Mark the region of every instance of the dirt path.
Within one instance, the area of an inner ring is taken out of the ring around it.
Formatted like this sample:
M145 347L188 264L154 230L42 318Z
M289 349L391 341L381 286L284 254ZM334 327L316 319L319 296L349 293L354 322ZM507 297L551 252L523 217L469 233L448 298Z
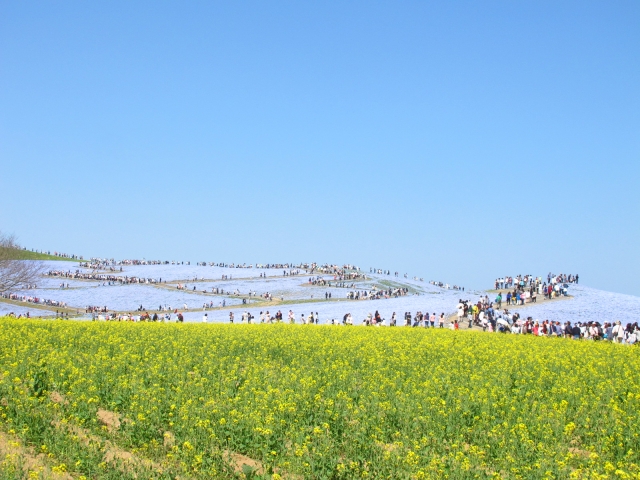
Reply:
M73 480L73 476L66 472L58 471L54 471L54 467L51 466L44 453L36 454L32 448L24 446L21 440L14 435L0 431L0 469L3 471L9 471L13 470L17 472L22 471L24 478L35 478L61 480Z

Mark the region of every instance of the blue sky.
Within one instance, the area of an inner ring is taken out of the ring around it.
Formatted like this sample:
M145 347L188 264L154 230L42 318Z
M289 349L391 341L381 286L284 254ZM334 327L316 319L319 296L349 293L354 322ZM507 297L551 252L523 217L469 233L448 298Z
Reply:
M17 235L25 246L98 256L248 262L346 262L394 270L471 287L488 287L497 275L577 271L589 286L640 295L640 214L640 2L62 2L1 2L0 7L0 229Z

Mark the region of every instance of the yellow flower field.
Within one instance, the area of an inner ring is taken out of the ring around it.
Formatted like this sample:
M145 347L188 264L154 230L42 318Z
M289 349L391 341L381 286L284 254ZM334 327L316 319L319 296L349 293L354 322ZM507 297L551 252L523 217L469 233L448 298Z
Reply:
M640 353L636 348L606 343L444 330L283 325L218 325L102 323L1 319L0 324L0 430L35 455L39 453L55 475L77 478L418 478L640 478ZM25 468L9 467L11 459L0 458L1 478L21 478ZM32 477L44 475L45 471L31 470Z

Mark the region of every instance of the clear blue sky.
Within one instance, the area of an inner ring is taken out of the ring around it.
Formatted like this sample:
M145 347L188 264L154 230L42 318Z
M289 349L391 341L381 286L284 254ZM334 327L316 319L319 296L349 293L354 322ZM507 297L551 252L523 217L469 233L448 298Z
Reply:
M0 230L16 234L25 246L87 255L238 262L328 261L380 267L473 287L488 287L497 275L577 271L589 286L640 295L640 2L634 1L518 2L5 2L0 3Z

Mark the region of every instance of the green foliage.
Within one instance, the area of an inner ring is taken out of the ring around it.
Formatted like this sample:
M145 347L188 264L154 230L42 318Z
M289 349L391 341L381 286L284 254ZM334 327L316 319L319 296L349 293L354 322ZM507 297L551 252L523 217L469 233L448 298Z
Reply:
M491 335L470 331L282 325L212 325L55 322L0 320L0 398L8 399L0 408L1 428L12 431L34 445L45 444L60 461L90 478L165 478L178 475L184 478L452 478L638 478L640 421L640 359L637 348L601 342L587 342L529 336ZM104 460L110 444L152 462L153 467L135 466L124 468ZM70 427L83 429L93 439L89 442L78 441ZM102 418L106 410L120 420L110 423ZM45 393L56 391L64 400Z
M67 261L73 261L77 262L79 259L73 259L67 258L41 253L34 252L29 250L25 250L20 248L10 249L11 253L10 258L17 260L44 260Z

